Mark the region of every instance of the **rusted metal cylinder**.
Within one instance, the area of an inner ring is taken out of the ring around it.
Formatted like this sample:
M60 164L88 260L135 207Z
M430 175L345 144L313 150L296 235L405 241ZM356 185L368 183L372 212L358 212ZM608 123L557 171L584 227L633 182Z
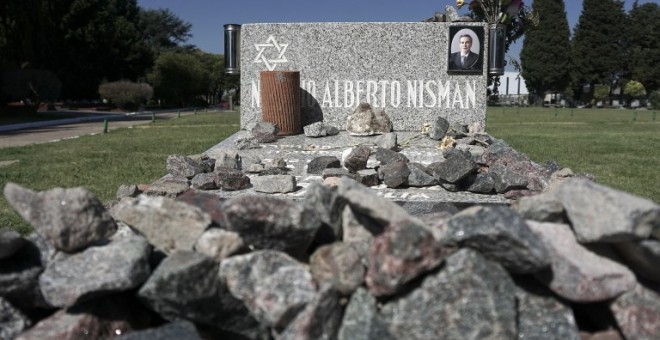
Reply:
M279 126L279 131L278 135L292 135L299 134L301 130L301 108L300 85L300 71L260 71L260 87L262 110L262 117L263 121L270 122Z

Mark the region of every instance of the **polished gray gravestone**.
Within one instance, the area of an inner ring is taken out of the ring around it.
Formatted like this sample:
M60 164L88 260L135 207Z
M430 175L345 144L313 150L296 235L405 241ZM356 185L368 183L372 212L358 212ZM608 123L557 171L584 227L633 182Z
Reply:
M376 108L383 108L392 121L395 130L417 131L425 123L432 123L440 116L452 123L467 125L478 123L485 127L487 78L485 53L488 47L487 34L476 35L472 50L482 55L483 67L468 74L457 74L448 71L449 53L456 50L450 46L463 31L459 30L450 36L451 26L465 26L475 32L486 31L483 23L398 23L372 22L368 23L318 23L244 24L241 29L241 129L249 129L261 120L259 71L301 71L302 117L303 127L319 120L345 130L347 118L360 103L367 102Z

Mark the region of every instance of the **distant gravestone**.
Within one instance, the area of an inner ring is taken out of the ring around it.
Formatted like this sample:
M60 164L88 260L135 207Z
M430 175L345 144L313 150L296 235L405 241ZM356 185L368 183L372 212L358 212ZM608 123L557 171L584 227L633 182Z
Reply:
M261 120L261 106L259 72L270 70L300 70L301 78L302 126L323 120L345 131L347 118L360 103L366 102L375 108L382 108L391 119L395 130L418 131L424 122L433 123L440 116L455 124L468 125L476 122L485 127L487 75L485 25L480 23L312 23L246 24L241 27L241 127L245 130ZM452 54L457 51L459 37L469 33L473 41L472 51L479 54L479 63L471 69L454 69L448 64Z

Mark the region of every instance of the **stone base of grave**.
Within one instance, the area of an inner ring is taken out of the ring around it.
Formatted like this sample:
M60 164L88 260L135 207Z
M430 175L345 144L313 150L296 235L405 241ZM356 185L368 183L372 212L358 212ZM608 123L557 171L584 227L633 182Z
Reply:
M345 131L341 131L338 135L315 138L308 137L303 134L297 135L280 137L276 142L260 144L260 148L237 150L243 158L251 157L260 159L265 164L278 157L286 160L290 175L295 175L298 187L295 192L284 194L267 194L256 192L251 188L235 191L224 191L220 190L210 191L223 198L229 198L247 194L268 195L295 200L303 200L306 194L306 188L313 182L323 182L323 178L318 175L308 175L306 171L308 163L313 159L320 156L335 156L341 160L343 151L359 145L374 146L378 136L351 136ZM472 193L464 191L458 192L451 192L438 185L420 188L410 187L392 189L382 185L371 187L377 194L393 201L404 207L410 213L414 215L427 213L440 210L451 209L451 204L460 210L475 205L509 205L510 200L498 194L489 195ZM412 162L417 162L425 165L443 160L442 153L437 147L439 142L422 135L418 132L397 131L398 144L403 146L399 152L405 155ZM206 153L211 154L219 150L235 150L235 140L251 136L248 131L242 130L209 149ZM370 157L367 167L372 168L378 163L374 157Z

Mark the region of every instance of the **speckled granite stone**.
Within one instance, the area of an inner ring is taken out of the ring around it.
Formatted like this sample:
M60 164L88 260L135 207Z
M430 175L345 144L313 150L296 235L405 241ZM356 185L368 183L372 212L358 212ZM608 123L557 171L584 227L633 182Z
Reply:
M485 61L482 74L448 75L449 23L373 23L314 23L246 24L241 27L241 128L246 129L261 120L259 88L259 72L267 70L296 70L301 72L302 107L303 125L324 121L345 130L348 117L360 102L368 102L376 108L383 108L392 121L395 131L418 131L424 122L433 122L438 117L444 117L451 123L467 125L477 122L485 126L487 73ZM479 23L460 23L468 26L485 27ZM487 49L487 39L484 39L482 53Z

